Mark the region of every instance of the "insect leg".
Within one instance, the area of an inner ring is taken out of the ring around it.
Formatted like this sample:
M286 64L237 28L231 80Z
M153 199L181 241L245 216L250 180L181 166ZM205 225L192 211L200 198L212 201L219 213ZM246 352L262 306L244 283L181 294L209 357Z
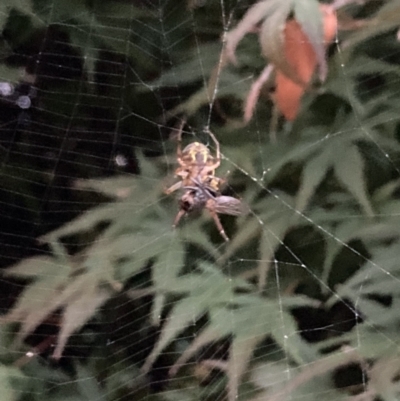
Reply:
M168 195L177 190L181 188L182 186L182 181L178 181L178 182L174 184L170 187L163 192Z
M175 228L179 222L180 220L186 213L185 211L181 209L176 216L172 227Z
M224 239L227 243L229 240L229 239L226 234L218 216L216 212L213 210L208 209L215 223L220 234Z

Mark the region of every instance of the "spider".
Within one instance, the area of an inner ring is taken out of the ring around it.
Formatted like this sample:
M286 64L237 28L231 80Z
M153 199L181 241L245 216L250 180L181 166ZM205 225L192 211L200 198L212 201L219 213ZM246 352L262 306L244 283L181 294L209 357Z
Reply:
M209 149L205 145L198 142L194 142L186 146L182 151L181 147L182 139L182 132L185 121L183 121L178 131L177 160L180 166L175 170L175 176L179 177L182 179L174 184L164 192L168 195L179 189L193 184L192 180L193 178L200 179L200 181L207 184L207 186L217 191L224 180L214 176L215 170L219 167L221 159L219 143L212 132L208 130L206 130L215 144L216 149L216 153L215 157L211 154Z
M226 242L229 240L219 219L218 214L225 214L237 216L242 213L241 201L233 197L221 195L220 188L224 180L214 175L216 168L219 167L221 158L219 144L215 137L209 130L207 131L216 145L216 156L212 156L209 150L205 145L195 142L185 147L183 151L181 149L181 138L184 121L179 129L178 136L177 159L179 166L174 174L182 179L166 190L167 195L178 189L182 189L185 191L179 201L179 210L172 227L176 227L182 217L189 213L202 210L207 209L214 221L219 232Z

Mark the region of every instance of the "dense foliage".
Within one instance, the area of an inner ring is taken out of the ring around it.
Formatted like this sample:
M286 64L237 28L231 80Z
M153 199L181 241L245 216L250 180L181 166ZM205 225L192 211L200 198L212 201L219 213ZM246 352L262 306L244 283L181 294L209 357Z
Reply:
M2 209L1 218L2 311L0 368L2 401L164 400L320 400L396 400L399 396L400 288L400 131L398 106L400 102L400 0L336 1L339 35L334 43L323 43L322 19L317 0L263 0L264 13L255 18L263 33L254 34L250 23L234 49L236 63L229 63L224 46L232 44L232 30L250 15L254 1L205 1L3 0L0 5L0 116L2 171L0 182ZM223 161L216 174L229 177L225 194L240 198L248 211L239 217L220 217L231 241L225 245L208 215L188 217L176 231L170 228L177 209L177 196L166 197L163 192L173 181L177 145L170 134L183 117L187 119L184 142L192 140L189 127L196 129L196 140L209 141L202 129L209 125L222 145ZM246 122L241 115L254 83L270 62L291 75L282 55L282 29L288 18L298 21L318 56L312 83L304 89L300 110L292 123L278 116L270 91L261 89Z

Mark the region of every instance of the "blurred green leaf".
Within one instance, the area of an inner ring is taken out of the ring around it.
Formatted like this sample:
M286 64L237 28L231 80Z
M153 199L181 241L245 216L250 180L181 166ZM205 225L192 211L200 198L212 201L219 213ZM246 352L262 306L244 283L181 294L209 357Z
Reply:
M265 2L265 3L270 5L272 13L266 17L262 23L260 35L260 44L262 49L262 53L266 59L272 63L287 76L297 82L299 78L286 59L284 53L284 37L283 32L284 26L292 10L293 4L293 0L287 0L283 1Z
M350 37L349 42L349 49L352 50L354 49L356 45L365 40L373 37L382 33L395 29L399 26L400 20L400 4L397 0L395 1L387 1L378 11L372 18L368 24L363 28L354 32L354 34Z
M364 169L364 163L359 151L356 146L348 146L337 149L338 154L340 154L340 158L334 158L334 167L336 175L340 182L347 188L349 192L353 194L363 208L366 215L371 216L374 214L373 210L366 192Z
M150 82L149 85L152 89L156 88L190 84L194 82L200 82L204 80L204 73L209 73L214 68L218 61L220 50L221 52L221 43L210 43L194 49L187 60L169 69L154 81Z
M15 401L18 396L18 390L14 387L13 382L15 382L16 378L22 378L23 376L21 372L18 369L1 365L0 366L0 380L1 392L2 400L7 401Z
M70 336L90 320L97 310L110 296L110 293L97 287L94 281L85 284L85 291L80 293L76 293L74 298L70 300L64 311L60 326L61 326L53 356L57 359L61 357L66 344Z
M302 175L301 185L297 195L296 205L296 209L302 212L306 207L311 198L316 190L318 186L326 175L330 167L332 162L329 154L322 152L321 153L312 158L306 165L303 170Z

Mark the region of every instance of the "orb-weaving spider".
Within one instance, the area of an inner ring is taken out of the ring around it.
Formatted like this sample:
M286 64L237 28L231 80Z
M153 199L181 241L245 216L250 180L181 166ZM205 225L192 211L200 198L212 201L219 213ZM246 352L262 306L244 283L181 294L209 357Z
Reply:
M207 129L207 132L215 143L216 149L216 154L214 157L206 146L198 142L191 143L181 150L182 132L185 121L180 126L178 133L177 160L180 165L174 174L182 179L174 184L164 192L170 194L179 189L185 190L179 201L179 210L174 221L173 227L175 227L183 216L194 211L200 211L207 208L214 221L221 235L225 241L229 240L219 219L218 214L225 214L237 216L241 214L241 201L233 197L221 195L220 188L224 180L215 176L215 170L219 167L221 159L219 143L212 132Z

